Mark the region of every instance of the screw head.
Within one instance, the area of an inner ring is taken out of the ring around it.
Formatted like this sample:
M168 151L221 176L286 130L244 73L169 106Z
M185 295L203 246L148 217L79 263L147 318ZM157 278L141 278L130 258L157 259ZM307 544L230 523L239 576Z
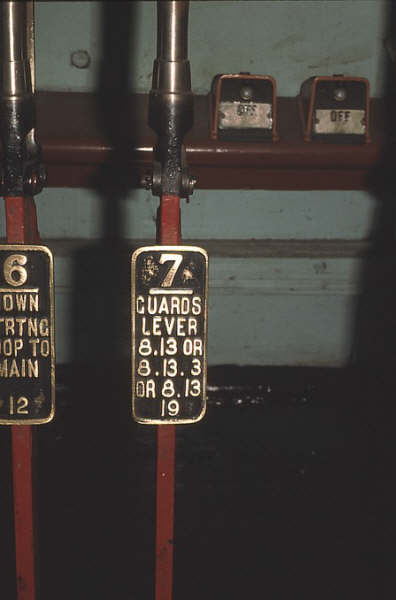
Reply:
M46 184L47 178L47 171L45 165L41 163L39 167L39 171L38 175L40 184L43 186Z
M37 186L38 181L38 177L37 173L32 173L28 176L27 180L27 184L31 187L33 188Z
M252 87L248 86L245 85L240 88L240 96L242 99L243 100L248 101L252 99L253 97L253 91Z
M333 93L333 98L337 101L343 101L346 99L347 95L345 88L336 88Z
M194 190L194 188L197 182L197 178L193 176L191 176L189 180L189 190L190 194L192 194Z
M149 175L145 175L142 181L142 185L144 186L146 190L148 190L152 189L153 184L152 177Z

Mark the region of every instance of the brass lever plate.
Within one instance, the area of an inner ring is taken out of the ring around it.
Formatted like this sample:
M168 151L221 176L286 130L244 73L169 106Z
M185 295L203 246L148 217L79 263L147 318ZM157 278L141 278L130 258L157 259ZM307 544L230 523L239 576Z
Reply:
M43 246L17 244L19 245L1 245L0 250L0 424L13 425L17 424L26 425L47 423L53 418L55 410L55 366L53 257L49 249Z
M132 257L132 411L134 419L140 423L151 424L181 424L197 422L203 417L206 409L207 337L207 324L208 256L205 250L190 246L151 246L139 248Z

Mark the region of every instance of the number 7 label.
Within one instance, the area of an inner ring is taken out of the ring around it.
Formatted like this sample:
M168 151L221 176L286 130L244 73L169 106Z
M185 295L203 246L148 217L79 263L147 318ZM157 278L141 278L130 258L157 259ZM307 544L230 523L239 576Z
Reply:
M173 264L169 270L162 282L161 287L171 287L175 276L177 271L181 264L183 260L183 256L180 254L170 254L162 253L160 256L159 263L162 264L172 260Z
M132 338L132 413L135 420L144 424L193 423L203 418L206 408L206 376L208 257L206 251L200 248L184 246L152 246L138 249L133 255L131 262L132 298L131 304Z

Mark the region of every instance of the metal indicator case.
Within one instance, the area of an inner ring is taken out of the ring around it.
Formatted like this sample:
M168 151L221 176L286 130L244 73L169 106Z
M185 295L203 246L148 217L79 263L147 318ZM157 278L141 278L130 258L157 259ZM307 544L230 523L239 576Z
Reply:
M332 76L319 76L308 79L302 85L298 99L300 114L303 125L305 141L318 141L334 143L365 143L370 141L369 128L369 83L367 79L358 77L348 77L340 75Z
M48 423L53 417L55 408L55 371L53 262L51 251L43 246L17 244L19 245L1 245L0 250L0 424L22 425Z
M240 73L238 74L226 74L218 75L214 78L210 98L211 103L210 112L211 117L210 132L212 139L235 141L278 141L276 125L276 81L269 75L252 75L248 73Z
M198 422L204 415L206 407L206 366L208 258L205 249L189 246L152 246L137 249L132 256L132 409L134 419L140 423L151 424L181 424Z

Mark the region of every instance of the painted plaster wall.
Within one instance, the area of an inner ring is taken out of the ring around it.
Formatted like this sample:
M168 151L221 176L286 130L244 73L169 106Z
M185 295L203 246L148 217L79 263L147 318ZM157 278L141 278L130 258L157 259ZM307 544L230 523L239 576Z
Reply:
M210 87L211 80L216 73L247 71L270 74L277 78L279 95L296 96L302 81L314 74L341 73L368 77L373 87L373 95L380 94L383 71L383 30L387 3L383 0L259 0L203 1L191 0L190 5L190 54L193 89L198 93L205 93ZM37 4L37 75L38 87L43 89L88 91L95 87L102 57L101 32L103 2L41 2ZM146 91L151 87L152 62L155 54L156 26L155 1L137 1L131 9L131 26L134 38L130 45L132 69L129 84L133 90ZM78 69L72 66L70 60L71 51L85 49L92 56L90 69Z
M326 259L326 273L317 268L318 258L271 257L233 258L218 256L211 261L209 364L340 365L349 359L353 340L356 295L360 288L361 259L338 256ZM212 77L217 73L245 70L276 76L280 95L295 96L303 79L316 74L342 73L369 77L374 95L380 95L385 62L383 42L387 3L381 0L323 1L195 1L191 2L190 51L194 91L202 93L209 89ZM364 240L370 237L378 209L376 199L364 192L197 191L189 204L182 203L183 239L268 239L289 240ZM37 2L37 84L39 89L82 91L94 91L101 63L101 2ZM51 248L52 239L77 238L82 242L99 241L105 233L106 202L91 190L46 189L37 199L41 235ZM150 88L152 63L155 52L155 2L138 2L134 14L136 36L130 47L134 66L129 84L131 90L146 91ZM55 256L56 274L57 355L59 363L74 359L71 335L76 264L75 256ZM153 239L155 234L154 218L158 201L144 191L133 191L116 205L122 238L129 239ZM91 60L89 69L77 69L71 65L70 54L79 49L88 50ZM4 215L1 211L1 221L4 234ZM128 354L127 341L122 350Z

